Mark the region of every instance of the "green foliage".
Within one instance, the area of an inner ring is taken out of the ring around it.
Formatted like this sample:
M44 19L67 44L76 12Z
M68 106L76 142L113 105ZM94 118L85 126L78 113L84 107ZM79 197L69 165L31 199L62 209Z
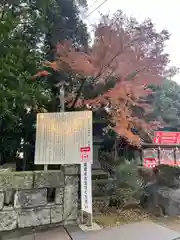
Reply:
M141 183L137 175L137 170L138 166L137 165L133 163L128 164L122 163L124 164L120 164L116 169L116 175L115 173L116 179L115 196L111 197L117 201L112 200L114 201L113 202L119 205L127 205L130 203L137 203L139 199L140 190L141 186Z
M31 27L27 24L32 23L34 15L33 14L30 22L30 11L29 7L22 9L21 5L13 5L9 4L8 8L4 7L3 10L0 23L1 40L0 45L0 62L1 66L0 75L0 128L1 138L0 142L1 156L1 163L8 161L12 158L15 159L17 152L21 147L21 139L28 135L28 133L33 131L33 122L35 122L37 108L43 108L48 99L48 92L44 92L45 89L43 84L32 82L31 77L36 72L41 60L41 53L35 48L39 40L30 33ZM28 126L23 124L30 118L33 120ZM31 109L28 113L27 108ZM26 23L24 21L27 16Z
M137 170L138 167L137 164L133 163L128 164L124 163L119 165L116 170L116 174L117 184L119 187L130 188L136 190L138 190L140 187L140 183L138 179Z
M165 127L175 128L180 130L180 87L176 82L169 80L164 80L164 82L162 86L154 87L156 86L150 86L153 91L153 95L148 97L148 101L150 101L153 106L154 110L154 111L147 116L148 121L149 120L158 120L161 122L163 122Z
M45 10L46 21L45 23L46 27L45 38L45 50L48 60L54 60L54 50L56 46L57 43L66 39L71 39L76 47L80 46L84 46L87 47L88 41L88 36L86 26L79 17L79 10L74 0L54 0L52 4L49 4ZM86 1L79 1L81 4Z
M54 84L59 76L55 77L52 82L44 80L34 81L32 77L39 69L45 56L49 58L53 55L54 48L57 42L66 39L72 39L76 46L86 44L88 37L85 26L79 18L79 14L78 5L72 0L38 0L32 1L18 0L14 1L8 0L0 3L0 62L1 66L0 75L0 131L1 136L0 145L0 164L17 159L17 151L24 151L24 158L23 165L20 161L21 168L27 168L26 163L27 159L33 161L34 155L36 117L38 111L53 110L53 103L55 106L54 111L57 111L58 100L56 90ZM79 6L86 3L86 1L78 1ZM65 75L62 72L62 77Z

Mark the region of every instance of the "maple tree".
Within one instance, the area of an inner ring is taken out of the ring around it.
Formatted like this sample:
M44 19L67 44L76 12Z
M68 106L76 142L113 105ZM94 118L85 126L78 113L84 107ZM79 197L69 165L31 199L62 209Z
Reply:
M151 137L152 129L156 129L161 124L157 121L147 122L144 121L145 116L151 112L152 108L144 98L153 92L147 86L154 84L161 84L163 80L162 76L167 69L167 65L169 62L169 56L164 53L164 42L169 39L169 34L165 29L157 33L151 21L147 20L139 24L133 19L126 18L121 12L118 12L111 18L104 16L96 27L94 41L92 45L86 53L75 47L72 42L66 41L57 45L56 54L56 59L52 62L46 62L44 66L52 68L55 71L69 71L75 74L76 83L69 93L67 91L66 98L67 106L86 108L96 111L101 108L105 108L111 120L112 128L122 137L128 140L132 145L140 145L140 137L131 130L134 129L138 132L142 131ZM102 94L98 94L92 98L87 99L82 93L86 83L91 81L94 89L101 84L106 85L112 78L116 79L114 86ZM48 71L40 71L36 76L48 75Z

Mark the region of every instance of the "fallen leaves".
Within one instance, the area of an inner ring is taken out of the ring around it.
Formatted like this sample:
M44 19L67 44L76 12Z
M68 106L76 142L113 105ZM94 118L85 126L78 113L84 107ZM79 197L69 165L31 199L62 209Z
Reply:
M140 209L130 209L122 210L120 209L115 212L111 209L109 210L112 211L108 213L110 214L98 214L94 215L94 220L95 222L103 227L111 227L118 226L122 224L139 221L146 220L150 219L150 215L147 214L147 213Z

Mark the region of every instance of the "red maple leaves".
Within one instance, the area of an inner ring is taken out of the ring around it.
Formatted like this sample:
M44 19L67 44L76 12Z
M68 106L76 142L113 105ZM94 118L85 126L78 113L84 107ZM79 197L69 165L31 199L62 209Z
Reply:
M148 94L152 94L152 91L146 86L154 84L161 84L162 80L162 73L167 63L167 56L162 53L163 44L164 38L156 33L149 22L144 25L139 25L140 29L134 27L128 28L124 28L118 21L117 17L115 20L104 20L98 25L96 29L94 42L91 48L86 53L80 50L75 49L70 41L66 41L57 45L56 57L54 62L46 62L45 65L56 71L70 71L82 77L83 81L90 76L94 78L94 84L102 83L106 84L112 77L116 77L117 81L116 86L105 93L93 99L85 100L81 97L81 93L74 103L74 94L67 96L67 102L70 104L75 103L75 106L82 107L92 106L94 110L106 106L112 122L115 124L114 130L120 135L128 140L131 144L140 145L140 138L132 132L132 128L139 130L143 130L148 136L152 132L152 128L157 128L160 122L153 122L147 123L142 118L153 109L143 100ZM143 113L141 118L137 116L134 107L141 109ZM42 71L35 76L44 76L48 75L47 71ZM162 43L159 43L160 39Z

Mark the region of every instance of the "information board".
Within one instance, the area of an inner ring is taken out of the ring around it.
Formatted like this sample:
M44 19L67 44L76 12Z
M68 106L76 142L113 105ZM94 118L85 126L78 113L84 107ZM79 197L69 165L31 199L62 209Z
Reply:
M93 156L92 155L92 111L75 111L77 112L49 113L41 113L37 115L36 137L35 158L35 164L47 165L58 164L80 164L85 162L92 163ZM88 149L88 154L84 155L88 157L82 158L82 149Z

